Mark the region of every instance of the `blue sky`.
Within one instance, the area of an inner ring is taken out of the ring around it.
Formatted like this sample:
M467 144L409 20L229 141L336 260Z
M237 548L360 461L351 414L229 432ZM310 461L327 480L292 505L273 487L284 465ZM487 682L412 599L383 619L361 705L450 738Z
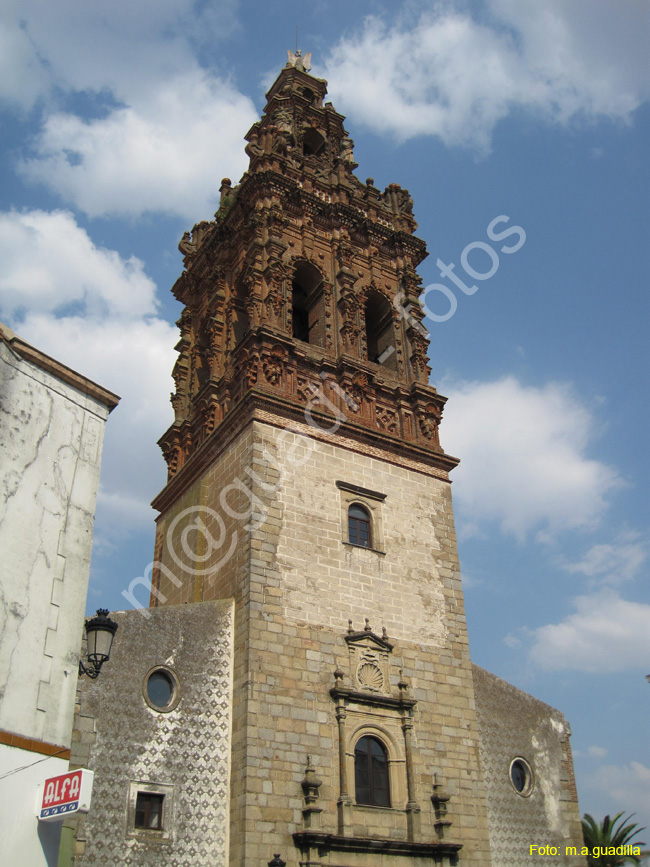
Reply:
M450 398L440 434L445 450L462 458L453 489L472 655L476 662L562 710L571 721L581 809L597 815L628 809L650 826L649 670L647 386L650 75L647 3L496 0L481 2L342 2L146 0L113 2L8 0L0 13L0 263L0 317L24 338L123 396L107 427L88 607L123 608L122 590L152 561L153 513L148 504L165 482L165 467L155 442L171 421L169 400L179 306L168 291L183 267L176 246L184 230L214 213L221 177L237 180L246 167L242 137L264 107L264 94L299 37L300 48L313 52L313 74L329 79L329 95L354 139L358 176L409 188L429 255L420 269L425 285L441 283L454 292L456 310L445 322L430 319L432 382ZM480 273L492 263L476 242L492 245L499 268L468 295L440 276L437 260L462 274L462 255ZM525 231L526 244L509 254L487 236L488 225L502 214ZM437 320L449 310L449 300L437 289L426 297Z

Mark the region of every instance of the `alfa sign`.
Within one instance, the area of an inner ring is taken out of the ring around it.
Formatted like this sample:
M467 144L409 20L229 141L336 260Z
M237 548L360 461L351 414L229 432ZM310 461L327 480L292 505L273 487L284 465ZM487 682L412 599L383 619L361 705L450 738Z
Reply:
M67 815L82 812L88 812L90 805L94 773L84 768L46 779L39 787L38 809L37 813L39 820L50 821L62 819Z

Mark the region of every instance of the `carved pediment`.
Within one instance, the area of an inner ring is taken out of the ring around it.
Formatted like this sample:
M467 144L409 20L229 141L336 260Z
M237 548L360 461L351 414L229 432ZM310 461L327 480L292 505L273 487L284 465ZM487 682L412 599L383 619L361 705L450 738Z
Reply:
M353 629L351 620L345 639L348 646L351 681L356 689L369 693L388 695L390 691L390 668L389 656L393 648L384 629L382 636L375 634L370 627L367 618L364 630L356 633Z

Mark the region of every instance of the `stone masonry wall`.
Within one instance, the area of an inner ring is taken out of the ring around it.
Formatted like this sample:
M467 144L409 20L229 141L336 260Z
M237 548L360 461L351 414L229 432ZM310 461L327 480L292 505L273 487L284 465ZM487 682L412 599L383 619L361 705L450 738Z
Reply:
M343 686L354 686L346 641L349 619L357 630L363 629L366 616L378 635L384 626L395 645L388 662L391 695L397 695L400 668L417 703L413 731L414 798L421 810L418 841L438 840L432 801L434 773L450 794L448 839L463 843L461 864L490 865L484 789L479 762L478 735L449 484L433 476L424 464L416 471L399 465L399 458L365 455L326 441L310 442L294 433L256 422L252 455L257 495L269 503L267 520L251 533L246 735L233 767L246 775L240 824L232 829L231 866L263 864L279 851L289 867L297 867L299 858L290 834L303 828L301 787L308 754L322 782L318 803L321 829L336 834L338 827L339 766L337 721L330 692L337 666L344 672ZM382 503L383 551L363 550L346 545L339 480L387 495ZM406 840L406 779L400 780L392 809L352 807L350 833ZM404 776L402 728L392 712L350 708L346 749L350 763L357 734L370 723L393 749L393 773ZM349 865L367 865L369 855L339 855ZM394 857L373 855L373 867L394 862ZM400 867L421 862L400 856Z

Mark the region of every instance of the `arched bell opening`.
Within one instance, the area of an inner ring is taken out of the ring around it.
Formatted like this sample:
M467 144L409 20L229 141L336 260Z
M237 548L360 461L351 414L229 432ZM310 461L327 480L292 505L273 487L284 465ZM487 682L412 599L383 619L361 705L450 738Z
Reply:
M395 334L393 318L393 310L389 301L377 291L371 290L368 294L365 306L365 323L367 354L368 360L380 364L390 370L397 371L397 357L395 343Z
M303 261L297 264L292 281L292 336L296 339L318 346L325 346L325 324L323 290L323 278L319 270L309 262Z
M324 150L325 144L325 138L314 128L310 127L305 132L303 136L303 153L305 156L312 155L319 155Z

